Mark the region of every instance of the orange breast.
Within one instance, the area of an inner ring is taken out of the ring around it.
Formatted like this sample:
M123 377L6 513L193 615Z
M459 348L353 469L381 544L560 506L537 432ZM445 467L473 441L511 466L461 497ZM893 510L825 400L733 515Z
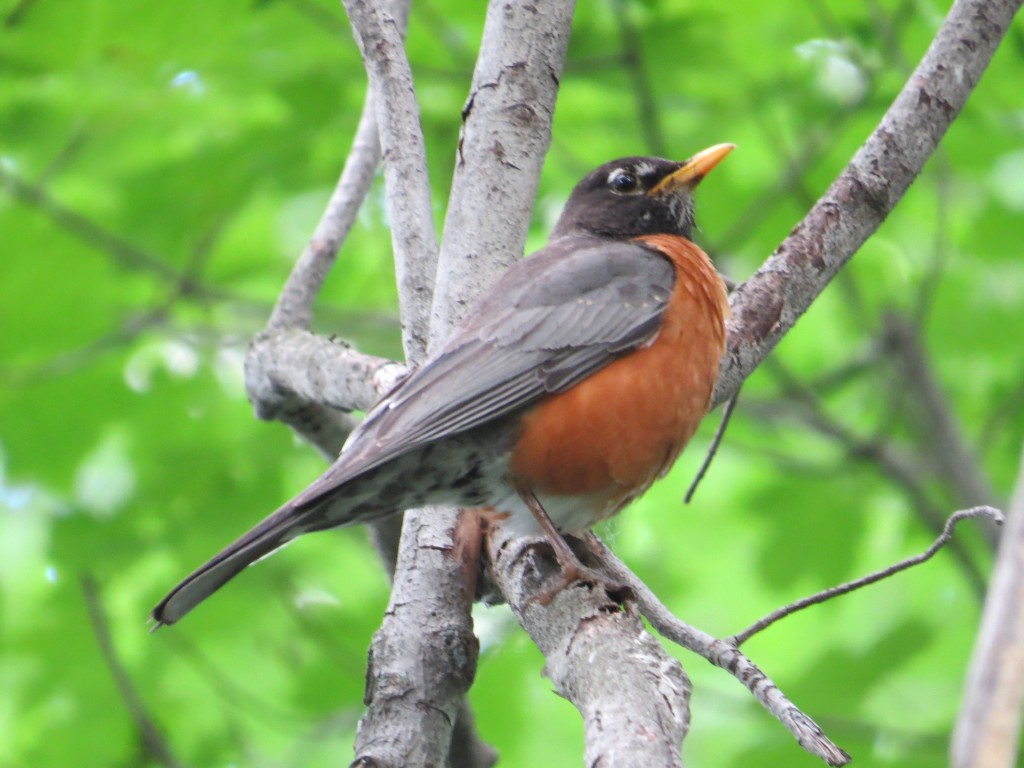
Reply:
M605 499L604 510L595 510L596 521L615 512L668 470L697 428L709 405L724 347L728 304L725 288L707 256L694 244L678 236L656 235L639 238L666 254L675 265L676 281L658 334L651 344L624 356L566 391L546 399L525 415L522 432L511 458L511 471L541 495L586 495Z

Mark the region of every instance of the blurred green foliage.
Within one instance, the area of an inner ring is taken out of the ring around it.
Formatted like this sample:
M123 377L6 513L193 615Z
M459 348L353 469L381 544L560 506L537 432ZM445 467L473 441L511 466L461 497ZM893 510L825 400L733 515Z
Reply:
M314 478L323 462L279 425L256 422L245 399L240 367L247 339L260 329L342 166L361 106L365 77L339 4L324 0L255 0L214 3L0 1L0 766L157 765L162 759L140 739L140 710L181 765L322 766L347 763L361 702L366 647L387 601L387 582L360 529L313 536L255 568L177 628L146 635L146 611L176 579ZM1024 111L1020 87L1024 32L1019 20L938 153L894 214L747 386L725 446L690 508L679 501L714 428L708 424L675 471L607 531L616 549L682 617L715 634L731 634L782 603L917 552L934 536L935 517L974 503L942 470L927 407L888 330L896 318L912 328L993 500L1005 499L1013 485L1024 425L1023 295ZM530 242L538 247L577 177L610 157L647 152L683 157L720 140L741 145L699 194L700 241L728 272L742 279L772 251L870 132L933 37L946 6L927 0L816 0L790 5L740 0L599 0L580 4ZM992 553L976 530L928 565L788 620L752 640L747 652L863 766L942 766ZM482 732L510 765L579 765L583 748L579 717L540 676L543 660L502 608L477 612L484 648L472 697ZM416 0L408 44L420 98L440 222L485 8L458 0ZM387 223L377 183L318 304L318 328L388 357L400 352ZM683 752L696 766L817 766L730 676L680 652L695 685L692 731ZM132 714L101 649L87 596L142 707ZM885 450L902 459L910 480L885 465Z

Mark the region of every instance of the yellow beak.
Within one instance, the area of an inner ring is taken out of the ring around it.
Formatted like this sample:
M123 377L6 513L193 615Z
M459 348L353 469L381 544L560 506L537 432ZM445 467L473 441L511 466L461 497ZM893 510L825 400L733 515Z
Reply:
M671 192L684 187L692 187L699 183L705 175L709 172L735 148L736 144L722 143L710 147L696 154L684 163L681 167L658 182L648 193L650 195Z

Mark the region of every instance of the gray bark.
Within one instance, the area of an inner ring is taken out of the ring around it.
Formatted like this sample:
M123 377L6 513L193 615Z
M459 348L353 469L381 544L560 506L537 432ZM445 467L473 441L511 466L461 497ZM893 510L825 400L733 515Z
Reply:
M1021 467L1000 545L966 682L964 702L954 732L951 747L951 765L955 768L1010 768L1016 766L1020 749L1021 720L1024 709L1024 452Z

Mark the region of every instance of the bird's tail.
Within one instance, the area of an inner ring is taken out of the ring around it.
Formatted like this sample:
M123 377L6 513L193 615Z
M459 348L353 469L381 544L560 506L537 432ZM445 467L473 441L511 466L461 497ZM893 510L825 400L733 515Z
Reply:
M304 510L297 509L296 500L291 500L196 570L183 580L162 599L152 611L151 616L156 622L153 631L161 626L174 624L190 611L249 565L280 547L302 532L301 520Z

